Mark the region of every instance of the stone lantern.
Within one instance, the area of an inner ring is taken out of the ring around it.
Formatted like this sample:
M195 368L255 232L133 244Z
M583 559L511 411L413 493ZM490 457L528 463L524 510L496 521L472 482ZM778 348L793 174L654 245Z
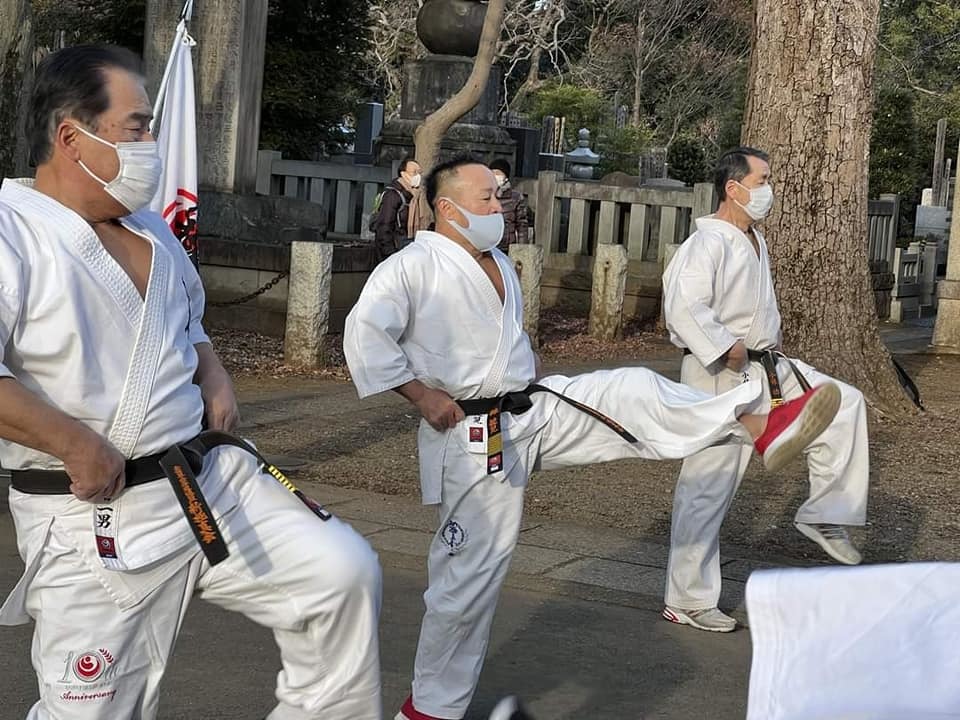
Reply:
M424 118L438 109L449 98L461 90L473 70L473 57L477 54L488 3L477 0L426 0L418 14L417 31L419 39L432 54L418 60L407 61L404 66L401 92L399 117L388 122L381 131L378 160L383 163L399 159L413 151L413 133ZM489 80L477 105L448 130L441 143L440 160L470 152L483 158L504 157L513 160L515 143L506 130L498 126L499 91L502 74L495 64L491 69Z
M416 24L418 37L427 49L434 54L473 57L477 54L486 11L486 4L475 0L426 0L418 14Z
M600 156L590 149L590 131L583 127L578 134L579 139L577 148L565 154L566 172L570 178L581 180L592 180L594 176L594 171L600 160Z

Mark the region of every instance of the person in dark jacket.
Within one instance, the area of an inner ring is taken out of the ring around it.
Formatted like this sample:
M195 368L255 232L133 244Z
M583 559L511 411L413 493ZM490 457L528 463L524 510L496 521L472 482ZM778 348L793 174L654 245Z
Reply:
M505 253L509 251L509 245L515 243L525 244L529 243L528 234L528 207L526 197L523 193L512 188L510 182L511 166L507 160L498 157L488 165L490 169L496 177L499 187L497 195L501 205L505 228L503 238L498 245L499 249Z
M411 214L411 209L415 207L421 181L421 166L415 159L407 157L401 162L399 176L386 186L381 198L379 208L372 224L378 262L401 249L410 242L415 233L415 211Z

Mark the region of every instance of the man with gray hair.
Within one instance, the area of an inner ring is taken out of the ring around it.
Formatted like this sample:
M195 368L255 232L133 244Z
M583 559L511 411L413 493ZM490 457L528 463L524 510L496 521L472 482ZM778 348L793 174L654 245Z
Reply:
M795 527L838 562L855 566L862 558L848 538L846 526L865 524L869 469L865 404L860 391L822 374L803 362L786 358L781 351L781 324L765 240L755 225L768 215L773 203L769 157L759 149L740 147L720 157L714 179L720 202L717 214L697 219L695 232L680 247L663 275L664 315L673 342L684 351L680 381L704 391L718 394L760 378L772 408L801 395L808 387L833 382L841 389L840 410L825 432L803 450L809 470L810 495L795 515ZM753 448L745 443L710 447L684 459L675 491L664 615L665 619L707 631L730 632L737 622L717 608L721 587L719 529L750 460Z
M37 179L4 181L0 190L0 462L12 472L9 502L26 571L0 610L0 626L35 622L32 657L40 694L28 720L150 720L157 716L159 687L192 594L272 628L282 656L271 720L379 720L381 712L377 630L381 570L366 540L297 491L245 441L227 434L239 421L234 389L202 326L204 295L198 274L161 216L146 209L157 189L161 165L149 126L151 111L137 57L119 48L77 45L47 56L38 67L27 128Z

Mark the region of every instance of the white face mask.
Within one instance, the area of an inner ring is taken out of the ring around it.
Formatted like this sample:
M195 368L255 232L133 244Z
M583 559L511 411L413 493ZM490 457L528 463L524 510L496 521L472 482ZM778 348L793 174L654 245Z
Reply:
M411 188L416 189L420 187L422 181L422 177L420 173L418 173L413 175L409 176L409 183Z
M744 205L734 200L747 214L751 218L756 221L764 219L769 213L772 208L774 201L774 196L772 188L768 183L751 189L743 185L739 182L735 181L739 185L750 193L750 199L748 203Z
M484 252L491 250L498 245L502 238L504 230L504 216L499 212L487 215L478 215L470 212L461 207L449 198L443 197L461 212L469 222L469 227L462 227L452 219L447 221L452 225L479 251Z
M79 165L94 179L103 185L105 191L132 213L146 207L152 200L158 190L162 169L162 164L155 141L147 141L112 143L103 139L79 126L73 126L86 135L116 150L119 162L118 175L112 181L106 181L96 175L80 160Z

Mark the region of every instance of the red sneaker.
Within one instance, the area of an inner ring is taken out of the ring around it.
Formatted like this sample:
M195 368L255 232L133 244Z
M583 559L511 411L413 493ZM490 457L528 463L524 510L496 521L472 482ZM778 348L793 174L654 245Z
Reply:
M394 720L445 720L440 718L422 713L416 710L413 706L412 695L407 698L400 711L396 716Z
M766 430L754 442L756 450L762 456L765 467L772 472L778 470L799 454L828 427L834 418L840 406L840 391L837 385L830 382L807 391L800 397L773 409L768 416Z

